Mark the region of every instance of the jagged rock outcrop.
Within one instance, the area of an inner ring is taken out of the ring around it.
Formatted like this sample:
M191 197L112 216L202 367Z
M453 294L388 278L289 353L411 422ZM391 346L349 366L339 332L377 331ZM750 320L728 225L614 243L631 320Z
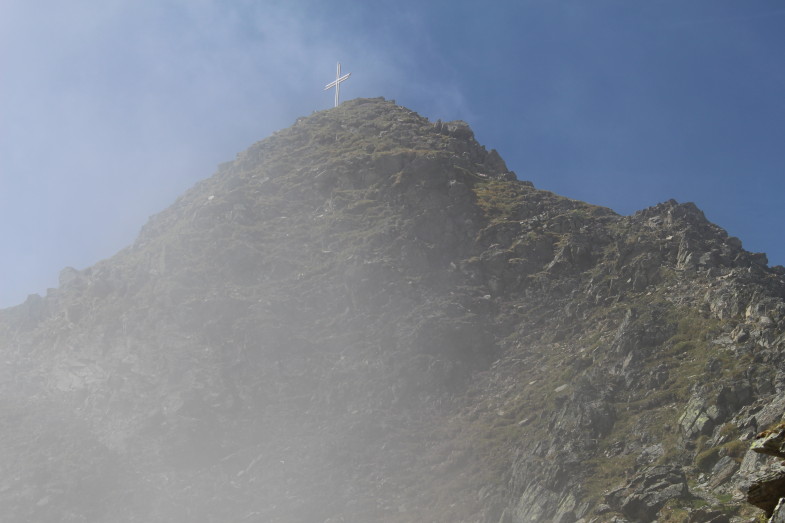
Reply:
M753 442L750 447L751 450L758 453L783 458L785 458L785 425L781 424L760 433Z
M754 463L750 459L746 469L747 474L743 476L741 484L743 490L746 494L746 501L762 510L770 522L780 521L785 515L783 511L783 499L785 499L785 462L780 461L785 455L782 448L785 437L785 422L779 424L756 435L750 446L750 455L764 456L764 462L759 464L757 459ZM771 457L778 458L778 461L771 461ZM752 468L757 464L758 468Z
M657 466L640 473L624 487L614 491L606 496L606 500L611 506L615 506L627 517L635 521L652 521L656 519L658 511L671 499L689 498L686 474L677 466Z
M756 473L750 480L750 485L747 492L747 501L761 509L766 513L767 517L771 517L781 498L785 497L785 466L781 463L772 463L756 472Z
M780 421L784 408L785 268L768 266L764 255L749 252L692 204L667 201L629 216L539 190L510 172L499 154L478 144L466 122L434 123L384 99L361 99L312 115L254 145L148 221L133 245L87 270L64 269L59 288L0 313L1 425L6 446L0 453L0 503L12 521L96 521L333 521L522 523L532 521L729 521L752 514L741 499L745 480L762 465L757 453L746 451L750 438Z

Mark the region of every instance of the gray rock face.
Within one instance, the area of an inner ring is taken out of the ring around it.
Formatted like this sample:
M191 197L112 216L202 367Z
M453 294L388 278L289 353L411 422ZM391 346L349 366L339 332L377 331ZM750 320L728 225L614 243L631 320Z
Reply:
M521 495L516 508L512 516L512 523L522 523L532 521L540 521L548 518L552 511L552 507L558 505L559 496L558 493L545 489L537 485L532 485Z
M747 488L746 498L749 503L763 510L770 517L781 498L785 497L785 463L778 462L769 464L758 471L749 478L749 485Z
M758 435L749 448L756 453L785 458L785 428L782 424L772 429L768 430Z
M708 434L714 427L719 414L719 409L715 406L706 406L704 398L700 395L695 395L688 402L683 414L679 420L679 423L686 439L690 439L703 434Z
M457 120L453 121L444 123L444 128L447 132L449 134L457 138L464 139L472 139L474 136L474 134L469 125L469 124L461 120Z
M736 460L726 455L719 459L716 464L712 467L711 474L711 478L709 484L709 488L713 490L728 482L740 467Z
M633 521L645 522L655 520L658 511L668 500L689 497L686 475L679 467L667 466L658 466L645 471L639 474L623 488L610 493L605 500Z
M785 422L780 424L757 435L750 445L750 451L742 464L742 468L746 473L741 485L742 490L746 492L746 498L749 503L763 510L771 521L785 521L782 511L782 502L785 497L785 461L772 461L771 457L780 458L785 457L785 450L782 445L785 440ZM768 458L768 462L761 463L760 457L754 462L750 459L752 455ZM768 405L779 404L779 398Z
M785 498L781 498L778 502L769 520L769 523L785 523Z

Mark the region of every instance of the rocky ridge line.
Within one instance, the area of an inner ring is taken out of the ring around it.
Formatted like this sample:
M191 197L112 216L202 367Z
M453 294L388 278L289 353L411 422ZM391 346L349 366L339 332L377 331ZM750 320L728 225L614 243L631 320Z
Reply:
M0 313L5 403L0 413L9 448L0 458L8 474L0 488L0 500L16 521L54 521L65 512L88 521L183 521L449 521L520 523L527 521L743 521L752 515L742 501L745 482L761 459L745 443L761 430L779 423L785 402L782 348L785 341L785 273L708 221L696 205L668 201L628 216L533 188L510 172L498 154L479 145L465 122L434 123L391 102L364 98L308 117L252 146L147 223L134 245L88 269L62 271L60 288Z

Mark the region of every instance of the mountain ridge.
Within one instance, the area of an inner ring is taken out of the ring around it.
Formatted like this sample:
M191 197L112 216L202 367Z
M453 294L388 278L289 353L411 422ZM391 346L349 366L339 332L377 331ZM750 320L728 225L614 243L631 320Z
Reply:
M686 521L707 507L736 518L750 512L732 499L752 464L737 442L774 421L781 390L780 351L785 340L785 268L769 268L764 255L744 251L740 241L708 221L696 205L668 201L628 216L536 189L510 171L496 151L480 146L465 122L433 122L383 99L357 99L304 119L245 150L148 222L133 245L84 271L63 270L60 288L0 313L0 342L6 361L5 432L18 435L14 455L1 458L20 480L0 486L3 505L13 507L15 520L57 521L65 509L80 521L99 521L111 514L115 521L480 521L484 522L649 520ZM712 486L699 479L724 458L726 480ZM25 445L27 434L52 436L49 445Z

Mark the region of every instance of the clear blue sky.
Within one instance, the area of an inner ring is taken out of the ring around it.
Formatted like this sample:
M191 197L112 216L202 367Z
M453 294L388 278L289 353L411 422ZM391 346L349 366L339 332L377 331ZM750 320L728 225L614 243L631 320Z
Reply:
M0 8L0 308L57 285L57 275L65 265L83 269L129 245L149 216L165 208L190 186L213 173L217 164L304 115L331 107L334 95L322 91L339 59L352 78L341 86L343 98L385 96L434 120L464 119L471 124L480 142L499 151L516 174L542 188L628 214L670 198L696 202L714 222L741 238L747 250L768 252L770 264L785 264L785 4L782 0L587 0L443 1L91 0L2 0Z

